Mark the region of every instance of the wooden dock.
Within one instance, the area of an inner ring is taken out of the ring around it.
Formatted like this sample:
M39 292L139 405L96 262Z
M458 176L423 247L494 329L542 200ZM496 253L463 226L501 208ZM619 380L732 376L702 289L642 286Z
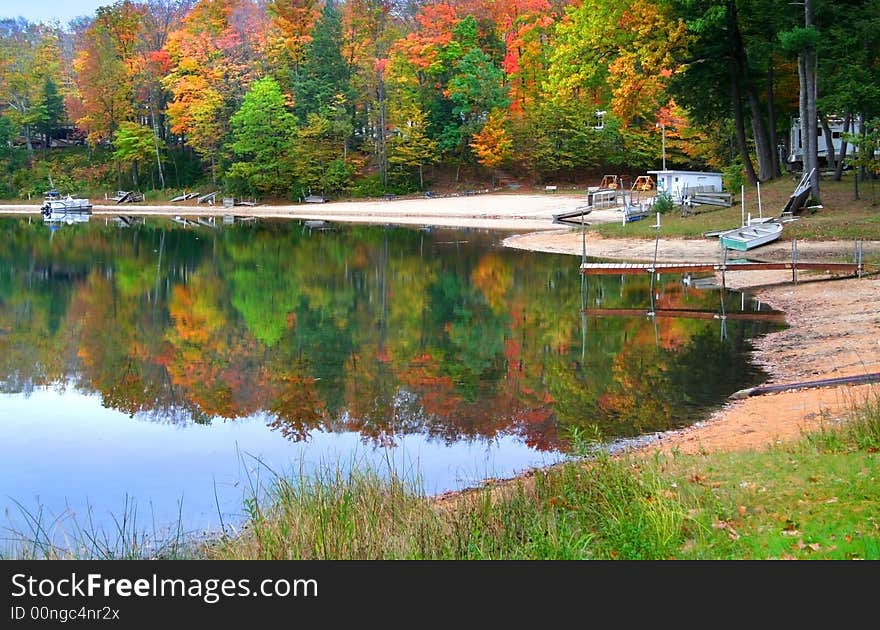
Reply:
M678 273L711 272L753 271L778 270L805 271L810 270L861 275L864 271L864 265L860 263L808 262L789 262L738 262L714 263L582 263L580 267L581 273L588 275L635 275L647 273Z
M596 317L643 317L703 319L719 319L754 321L766 321L784 323L786 314L778 311L740 311L724 313L689 309L657 309L653 311L634 308L588 308L583 311L587 316Z

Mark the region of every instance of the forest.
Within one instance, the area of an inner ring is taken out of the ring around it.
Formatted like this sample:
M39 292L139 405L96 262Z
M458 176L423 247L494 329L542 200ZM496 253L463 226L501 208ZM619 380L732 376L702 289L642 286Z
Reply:
M494 188L510 182L576 181L591 172L657 169L662 149L670 167L722 170L730 189L784 175L793 118L818 121L804 136L804 168L815 164L817 133L831 138L829 120L844 121L842 139L860 150L845 161L829 150L827 167L857 167L864 177L880 172L876 155L880 101L880 0L774 2L767 0L187 0L123 0L67 24L32 23L22 18L0 19L0 198L21 198L42 194L50 185L74 193L129 188L159 194L201 185L255 198L297 201L310 194L347 198L428 191L440 172L456 186L470 176Z

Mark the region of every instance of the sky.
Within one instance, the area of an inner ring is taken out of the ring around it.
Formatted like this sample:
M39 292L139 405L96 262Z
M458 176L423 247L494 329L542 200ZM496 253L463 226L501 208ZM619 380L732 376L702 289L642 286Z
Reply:
M0 18L13 18L21 16L32 22L49 22L56 19L64 26L72 19L79 16L93 16L98 6L112 5L116 0L1 0L0 5Z

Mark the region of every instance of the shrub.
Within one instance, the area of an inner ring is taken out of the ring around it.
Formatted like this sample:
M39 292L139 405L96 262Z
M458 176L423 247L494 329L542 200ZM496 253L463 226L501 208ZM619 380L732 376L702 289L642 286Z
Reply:
M665 214L672 211L675 206L671 196L667 191L658 193L652 206L653 211Z

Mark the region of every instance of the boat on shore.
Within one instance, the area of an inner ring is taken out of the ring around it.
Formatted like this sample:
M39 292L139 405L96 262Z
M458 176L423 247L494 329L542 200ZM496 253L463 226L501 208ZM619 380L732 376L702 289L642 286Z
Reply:
M70 195L62 196L56 190L50 190L45 195L44 202L41 207L41 211L44 216L48 215L52 213L65 211L83 213L91 213L92 209L92 204L90 200L86 198L76 198Z
M724 232L719 235L722 247L739 251L746 251L774 241L780 237L783 227L779 221L768 221L760 223L755 223Z

